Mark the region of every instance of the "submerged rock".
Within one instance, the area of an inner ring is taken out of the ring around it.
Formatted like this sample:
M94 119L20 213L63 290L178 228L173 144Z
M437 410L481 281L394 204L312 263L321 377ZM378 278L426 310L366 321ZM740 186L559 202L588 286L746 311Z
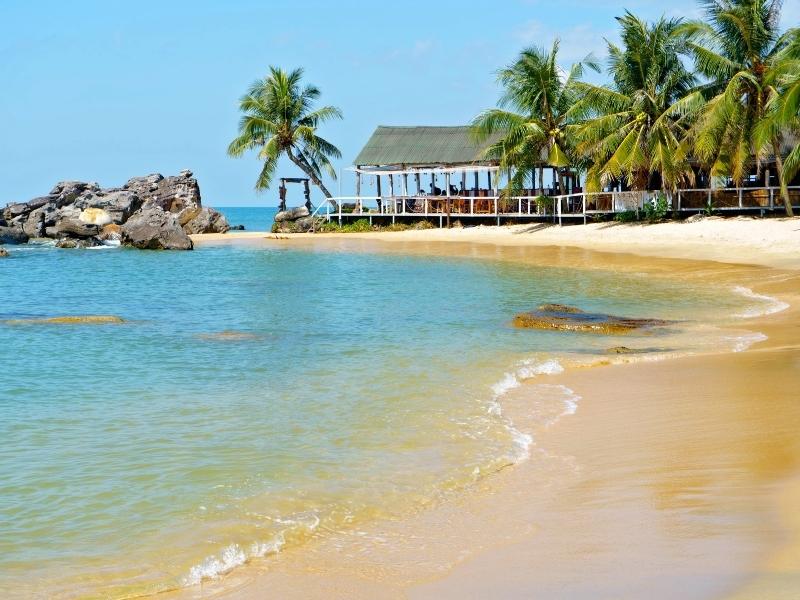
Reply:
M39 318L14 319L5 321L6 324L11 325L44 324L121 324L125 322L121 317L110 315L77 315L73 316L62 316Z
M176 215L170 212L166 212L158 206L149 206L142 209L138 212L121 227L121 238L123 243L137 248L144 249L190 250L194 247L191 240L181 227Z
M102 245L102 243L97 239L93 237L87 238L64 238L59 240L55 243L55 247L67 249L89 248Z
M645 319L622 317L598 313L588 313L576 307L557 304L543 304L533 311L519 314L514 317L513 322L515 327L522 328L543 329L604 334L609 335L625 334L635 330L667 325L669 321L657 319Z
M263 339L263 336L248 332L231 330L226 330L218 332L199 334L196 337L203 340L214 341L232 342L241 341L251 341Z
M1 247L0 248L0 258L6 258L10 256L9 252L5 249Z

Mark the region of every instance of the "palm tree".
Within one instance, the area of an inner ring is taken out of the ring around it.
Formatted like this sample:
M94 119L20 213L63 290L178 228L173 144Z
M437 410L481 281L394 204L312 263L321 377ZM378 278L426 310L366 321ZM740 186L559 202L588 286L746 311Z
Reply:
M271 182L280 157L283 153L317 185L327 198L333 197L322 182L323 169L331 178L336 179L336 172L329 159L342 157L339 149L316 133L318 125L334 118L341 119L343 114L337 107L325 106L312 111L313 105L320 95L319 89L312 85L301 86L303 70L299 68L289 72L271 66L269 75L253 83L247 92L240 100L240 109L243 114L239 126L239 136L229 144L228 151L229 156L239 157L249 150L259 149L258 156L264 163L255 186L258 190L267 189Z
M501 168L510 174L509 185L515 189L524 188L524 179L534 168L539 167L539 194L543 193L542 174L544 163L559 170L560 185L564 188L564 169L576 161L572 161L574 145L571 135L570 109L577 99L576 84L584 72L584 65L598 70L593 58L589 56L572 66L566 74L557 64L559 41L555 40L550 51L535 46L523 50L513 64L499 71L498 81L505 89L496 108L486 110L473 120L473 136L479 141L485 141L497 135L501 136L486 149L486 156L499 159Z
M694 21L684 25L683 30L690 38L688 46L695 59L697 70L710 81L703 90L709 99L692 132L692 142L695 155L709 167L712 176L727 176L740 185L751 166L759 168L767 149L775 158L784 204L788 215L793 214L786 186L781 153L783 130L778 127L766 127L760 124L771 116L779 95L780 74L791 70L786 63L793 53L786 51L797 34L797 29L779 34L780 0L705 0L706 21ZM768 139L764 138L763 131L769 131Z
M578 83L582 98L573 110L574 115L583 118L584 122L577 133L578 149L592 160L587 179L587 189L596 190L624 178L633 189L648 189L656 186L666 190L675 190L679 184L693 181L693 174L681 142L687 127L688 109L683 100L696 81L679 58L685 40L679 32L680 20L662 18L650 25L627 11L624 16L617 19L621 27L622 48L607 41L609 56L609 72L614 82L609 86Z

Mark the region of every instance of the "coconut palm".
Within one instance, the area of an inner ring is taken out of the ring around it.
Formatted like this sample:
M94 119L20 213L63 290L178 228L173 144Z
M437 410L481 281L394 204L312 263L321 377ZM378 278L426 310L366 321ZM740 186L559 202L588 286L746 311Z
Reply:
M332 119L342 119L341 111L337 107L329 106L313 109L314 102L320 97L320 90L312 85L301 86L303 70L299 68L289 72L272 66L267 76L254 82L240 101L240 109L243 114L239 126L239 136L231 142L228 148L228 155L238 157L250 150L258 150L258 156L264 163L256 183L256 189L262 190L269 187L281 155L285 155L330 199L331 194L322 182L323 171L335 180L336 173L329 159L342 157L339 149L316 133L318 125Z
M510 186L515 189L524 188L524 179L535 167L539 168L539 192L542 193L542 170L544 164L557 168L563 189L565 168L577 162L574 158L570 111L577 98L575 85L583 75L585 67L599 70L591 55L572 66L568 72L561 70L557 61L560 41L555 40L550 51L535 46L523 50L515 62L498 72L498 81L505 89L496 108L486 110L472 121L473 135L479 142L498 137L486 150L487 157L499 159L501 168L510 174Z
M796 29L779 34L780 0L707 0L704 4L707 20L689 22L682 29L690 38L688 46L695 59L697 70L710 81L704 90L709 99L692 132L693 153L709 168L711 176L728 176L738 185L754 164L758 169L767 152L774 157L781 186L781 193L788 215L792 214L781 153L784 132L781 128L760 125L765 119L769 119L778 102L781 80L793 70L789 63L793 52L786 51L798 34Z
M625 179L633 189L650 189L655 186L667 190L674 190L679 184L693 181L693 174L681 142L688 125L688 108L682 100L695 84L695 79L680 60L684 39L679 30L680 20L663 18L650 24L628 12L617 19L621 27L622 47L607 41L609 56L609 72L614 82L610 85L576 84L583 98L573 109L573 114L585 119L577 133L578 149L593 161L587 175L587 189L598 190L614 181Z

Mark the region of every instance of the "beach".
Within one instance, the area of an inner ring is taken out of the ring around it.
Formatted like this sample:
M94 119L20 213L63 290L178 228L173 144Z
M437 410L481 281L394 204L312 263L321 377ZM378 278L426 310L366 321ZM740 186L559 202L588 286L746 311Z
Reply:
M179 597L257 598L266 596L315 598L675 598L792 598L800 587L800 530L794 509L800 489L800 409L795 398L800 376L798 313L800 285L800 223L796 220L706 219L696 223L625 226L478 228L359 234L273 237L260 234L195 237L197 245L225 243L312 247L329 251L454 255L536 265L544 263L686 281L699 280L726 288L738 287L764 303L735 324L754 334L744 346L684 355L624 356L531 377L502 398L503 411L533 442L529 459L481 478L464 491L398 519L380 520L351 531L330 532L264 559L255 560L220 579L178 592ZM554 419L542 419L529 402L534 393L540 399L550 394L568 407Z

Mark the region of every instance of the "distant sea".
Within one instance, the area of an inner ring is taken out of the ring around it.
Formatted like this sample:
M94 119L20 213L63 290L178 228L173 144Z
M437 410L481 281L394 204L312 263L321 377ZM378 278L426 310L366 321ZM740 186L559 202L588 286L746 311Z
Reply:
M215 207L226 216L230 225L244 225L246 231L269 231L272 226L277 209L276 207Z

